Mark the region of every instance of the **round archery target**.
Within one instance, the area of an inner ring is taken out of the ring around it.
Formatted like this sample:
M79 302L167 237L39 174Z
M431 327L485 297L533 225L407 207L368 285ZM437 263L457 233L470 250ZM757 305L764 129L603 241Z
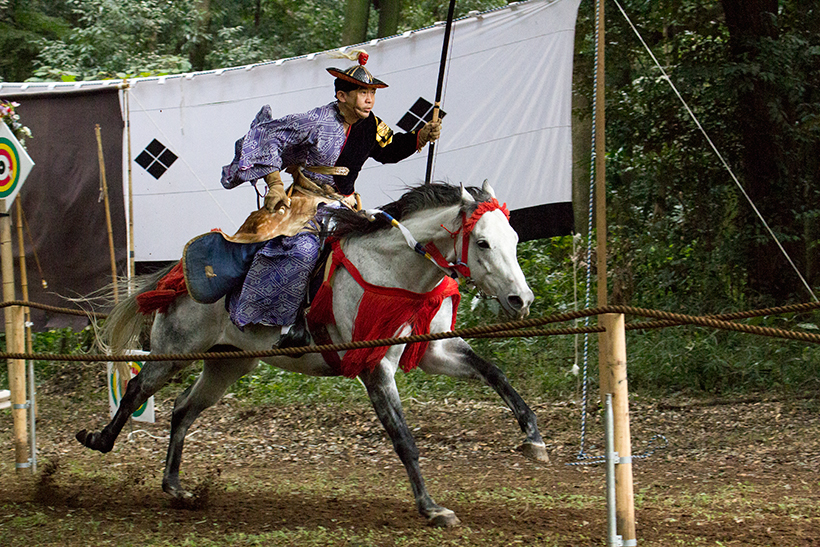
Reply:
M14 190L20 178L20 159L15 144L8 139L0 137L0 198L5 198Z
M122 382L119 372L115 367L112 372L109 378L109 389L115 405L118 406L124 394L123 389L124 386L130 378L126 382ZM142 364L139 362L128 362L130 370L131 378L140 372ZM145 412L149 405L149 401L146 401L131 415L135 418L139 417Z

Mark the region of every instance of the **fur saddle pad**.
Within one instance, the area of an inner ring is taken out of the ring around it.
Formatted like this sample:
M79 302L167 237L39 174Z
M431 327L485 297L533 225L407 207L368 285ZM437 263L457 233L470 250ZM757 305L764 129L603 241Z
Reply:
M253 243L269 240L281 235L292 236L302 231L309 226L317 211L319 204L331 201L339 201L354 209L360 209L357 193L346 197L337 193L327 186L321 187L305 177L299 169L287 169L294 176L294 182L289 188L287 193L291 199L291 206L281 212L271 213L263 207L251 213L236 233L232 236L223 236L229 241L236 243Z

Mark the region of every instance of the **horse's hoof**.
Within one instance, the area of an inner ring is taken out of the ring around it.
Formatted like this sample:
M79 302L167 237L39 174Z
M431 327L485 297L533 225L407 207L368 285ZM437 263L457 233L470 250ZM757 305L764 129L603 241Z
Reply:
M165 493L172 497L174 500L182 502L190 501L194 499L194 494L180 487L176 487L164 486L163 489Z
M76 440L85 447L104 453L110 452L111 447L100 446L99 439L99 433L89 432L87 430L83 429L75 435Z
M162 490L167 494L176 500L181 501L189 501L195 498L193 493L189 492L183 488L179 485L172 485L168 483L162 483Z
M444 509L432 515L428 519L428 525L433 527L444 528L452 528L460 525L460 521L456 516L454 512L450 510Z
M548 453L544 444L542 443L525 442L519 449L523 452L524 456L532 460L547 463L550 461Z
M87 446L86 441L88 434L87 430L83 429L76 433L75 437L77 441L81 444L85 446Z

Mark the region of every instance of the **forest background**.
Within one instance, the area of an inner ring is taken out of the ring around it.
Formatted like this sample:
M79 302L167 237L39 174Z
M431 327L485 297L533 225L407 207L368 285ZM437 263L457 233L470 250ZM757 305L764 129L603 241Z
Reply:
M614 2L607 2L606 103L610 302L691 314L715 313L812 300L812 295L777 246L633 32ZM740 183L812 289L820 284L820 5L802 0L671 0L667 1L623 0L619 1L738 178ZM425 26L446 18L448 2L441 0L0 0L0 78L4 81L83 80L169 74L240 65L327 50ZM814 346L685 327L634 335L629 339L630 381L634 389L715 393L780 390L815 393L820 385L820 352ZM519 256L537 297L533 313L542 314L595 304L584 301L586 262L596 262L584 249L587 235L594 38L594 1L582 1L576 31L573 134L576 231L581 235L520 244ZM571 390L577 384L567 372L577 361L578 340L566 338L481 341L475 344L530 381L534 390ZM40 335L41 350L88 349L88 333ZM805 314L758 318L755 323L817 331L820 318ZM474 297L464 299L462 326L489 321L494 307ZM456 16L506 5L501 0L463 0L456 3ZM262 386L280 372L262 371L242 384Z

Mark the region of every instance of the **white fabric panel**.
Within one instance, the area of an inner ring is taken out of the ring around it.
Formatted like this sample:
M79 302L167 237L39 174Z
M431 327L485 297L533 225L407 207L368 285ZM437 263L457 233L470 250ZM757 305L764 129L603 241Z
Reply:
M489 179L501 201L506 201L511 209L571 201L571 84L575 18L580 0L535 0L455 22L442 108L447 112L437 150L434 179L476 186ZM135 247L135 261L177 260L186 241L217 226L232 234L256 205L254 190L248 183L229 191L220 185L221 167L232 160L235 140L244 135L259 108L270 103L274 117L304 111L333 100L333 78L324 70L330 66L345 68L352 62L320 54L280 62L173 77L132 80L129 95L132 155L134 159L155 138L180 158L157 180L137 164L132 164ZM444 30L444 25L365 45L370 57L367 68L391 86L378 92L374 112L398 132L397 123L420 95L433 103ZM366 207L374 207L397 198L405 187L423 182L428 154L427 149L398 164L383 166L369 159L356 182Z

